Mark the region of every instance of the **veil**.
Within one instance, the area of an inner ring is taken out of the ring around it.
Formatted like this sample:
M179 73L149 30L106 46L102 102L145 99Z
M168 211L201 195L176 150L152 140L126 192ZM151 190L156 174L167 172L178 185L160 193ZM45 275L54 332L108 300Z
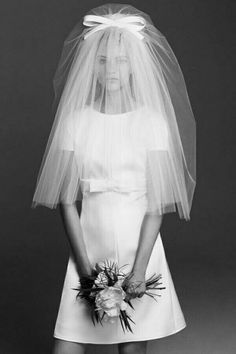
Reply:
M178 210L180 218L190 219L190 213L196 181L196 133L195 122L182 72L177 60L164 35L155 27L147 14L129 5L119 4L106 4L90 10L75 26L65 40L53 83L55 95L54 101L55 117L41 164L32 203L33 208L40 204L55 209L57 204L62 202L71 204L84 198L81 188L84 162L93 148L93 141L97 133L89 134L85 121L90 109L102 115L120 115L131 112L141 114L143 123L130 135L136 136L137 147L145 140L146 165L146 176L147 214L162 214ZM109 132L104 124L104 136ZM104 151L104 158L110 152Z

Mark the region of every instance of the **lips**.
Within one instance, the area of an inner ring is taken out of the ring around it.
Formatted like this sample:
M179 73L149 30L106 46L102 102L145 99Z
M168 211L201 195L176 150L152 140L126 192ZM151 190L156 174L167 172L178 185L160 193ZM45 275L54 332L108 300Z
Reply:
M109 80L118 80L118 78L113 77L105 79L108 81Z

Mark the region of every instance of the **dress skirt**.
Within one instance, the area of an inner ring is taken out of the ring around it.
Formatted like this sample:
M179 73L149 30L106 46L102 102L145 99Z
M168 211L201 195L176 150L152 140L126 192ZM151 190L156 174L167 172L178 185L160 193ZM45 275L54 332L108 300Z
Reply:
M128 307L128 312L135 324L131 323L133 333L129 332L123 332L119 319L113 324L107 322L97 323L94 327L86 303L81 299L76 299L77 291L72 289L78 287L79 279L72 256L69 259L59 309L54 332L54 337L68 341L95 344L110 344L133 341L152 340L173 334L183 329L186 324L178 299L167 262L160 233L159 233L153 248L146 271L146 279L155 273L162 275L162 285L166 289L157 291L156 301L147 295L132 300L134 310ZM121 271L126 272L131 271L138 246L141 227L147 205L145 195L138 192L125 193L112 191L88 193L84 194L80 219L87 251L91 264L107 259L117 262L120 267L127 264Z

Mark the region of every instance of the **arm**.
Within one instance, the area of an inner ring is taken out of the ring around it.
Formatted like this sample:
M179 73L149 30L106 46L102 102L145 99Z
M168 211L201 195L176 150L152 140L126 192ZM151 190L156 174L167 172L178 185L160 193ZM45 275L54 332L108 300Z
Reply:
M145 214L142 224L141 229L138 248L137 250L135 259L130 276L128 276L127 281L127 290L129 298L142 297L146 289L145 282L145 275L147 266L156 240L159 233L163 218L163 216L159 215L151 215Z
M92 268L89 261L84 240L83 235L80 219L77 208L76 203L71 202L71 197L69 198L68 197L71 193L70 187L71 185L71 181L74 180L74 174L75 160L73 151L64 150L62 157L62 165L66 167L66 174L64 178L60 193L60 202L59 207L62 220L66 235L68 239L71 251L76 264L77 270L80 277L83 275L90 275ZM80 201L80 208L82 204L82 201ZM68 198L70 202L67 202Z
M83 275L91 275L92 266L89 261L84 240L79 216L76 204L70 204L60 203L60 211L64 227L70 246L73 255L76 263L78 273L80 277Z
M151 215L145 214L142 224L141 229L139 241L139 245L137 251L133 267L133 271L145 274L146 270L152 251L155 242L161 226L162 222L163 216L159 215Z

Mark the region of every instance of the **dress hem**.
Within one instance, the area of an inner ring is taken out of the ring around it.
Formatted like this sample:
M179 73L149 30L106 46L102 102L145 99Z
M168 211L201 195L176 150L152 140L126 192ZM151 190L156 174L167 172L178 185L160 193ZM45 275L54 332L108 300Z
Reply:
M177 333L184 329L187 326L185 322L184 326L180 327L177 329L166 334L161 334L154 337L150 337L134 338L130 337L125 339L126 338L123 339L110 342L97 342L99 341L94 342L87 340L87 341L83 339L80 340L72 338L67 338L62 335L58 334L60 335L54 333L53 337L57 339L65 340L65 341L81 343L86 344L109 345L121 343L139 341L145 341L154 340L166 337Z

